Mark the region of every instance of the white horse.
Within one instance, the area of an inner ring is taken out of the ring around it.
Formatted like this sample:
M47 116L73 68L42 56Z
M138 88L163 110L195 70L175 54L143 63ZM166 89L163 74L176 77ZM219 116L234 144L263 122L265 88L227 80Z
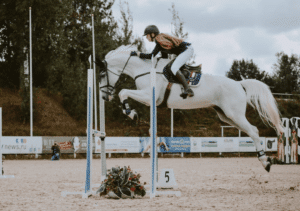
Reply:
M276 130L278 134L284 131L281 123L279 111L275 100L268 86L260 81L254 79L250 79L239 81L235 81L226 77L203 74L199 86L192 88L194 92L194 97L189 97L183 100L180 96L181 92L181 84L173 84L166 106L170 108L179 109L195 109L209 107L213 107L221 120L235 127L249 135L253 140L261 162L264 168L269 172L271 164L270 158L265 155L261 145L257 128L249 123L245 116L247 103L256 108L262 120L267 123ZM134 56L130 57L130 51L137 51L136 46L122 46L108 53L103 61L98 62L100 69L100 88L105 99L111 99L116 84L121 74L126 74L135 80L137 90L122 89L119 93L120 100L123 105L123 112L133 119L137 114L134 110L130 110L127 99L131 98L139 102L149 106L151 101L150 76L150 72L152 65L151 60L144 60ZM162 73L163 68L171 61L167 59L162 59L157 63L156 72L157 70L156 81L156 102L158 106L162 103L168 82Z

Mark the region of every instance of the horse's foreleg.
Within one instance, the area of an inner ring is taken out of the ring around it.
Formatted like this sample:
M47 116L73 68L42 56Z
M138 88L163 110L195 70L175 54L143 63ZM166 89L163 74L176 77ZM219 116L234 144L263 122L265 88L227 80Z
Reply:
M132 98L132 99L144 104L149 105L150 103L150 97L149 93L145 90L136 90L122 89L119 94L119 97L122 104L123 113L128 116L133 120L138 117L138 115L134 108L132 111L128 102L128 98Z

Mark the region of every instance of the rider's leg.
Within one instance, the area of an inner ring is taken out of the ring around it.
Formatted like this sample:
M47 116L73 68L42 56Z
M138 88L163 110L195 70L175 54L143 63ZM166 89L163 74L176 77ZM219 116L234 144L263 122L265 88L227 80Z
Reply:
M189 87L185 79L185 78L179 69L190 59L193 54L194 51L192 46L188 46L186 50L177 56L171 67L171 70L172 72L177 78L183 86L184 88L184 93L180 96L187 96L187 95L192 97L194 94L192 90Z
M194 95L193 91L189 88L188 84L184 76L181 72L182 71L178 70L175 75L176 75L177 78L183 86L184 88L184 92L179 96L190 96L190 97L194 96Z

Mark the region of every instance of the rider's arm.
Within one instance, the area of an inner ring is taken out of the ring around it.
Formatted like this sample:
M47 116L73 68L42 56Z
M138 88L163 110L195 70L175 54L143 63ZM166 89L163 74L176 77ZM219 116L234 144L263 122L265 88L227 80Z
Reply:
M160 47L157 43L153 51L151 51L153 52L149 54L141 53L140 53L139 57L143 59L151 59L153 54L153 58L154 57L158 54L160 50Z

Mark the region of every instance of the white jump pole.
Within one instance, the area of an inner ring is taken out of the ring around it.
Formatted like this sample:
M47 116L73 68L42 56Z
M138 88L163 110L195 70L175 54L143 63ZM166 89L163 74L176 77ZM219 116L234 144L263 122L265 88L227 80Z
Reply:
M151 94L152 92L150 111L150 115L151 121L150 119L151 126L150 131L151 129L151 147L150 156L151 162L150 160L151 166L151 171L150 190L150 198L152 198L156 196L156 187L157 179L156 175L157 171L156 165L157 157L156 149L157 149L156 143L157 135L157 125L156 106L155 93L156 79L156 75L154 67L154 60L152 56L152 60L151 79Z
M171 137L173 137L174 125L173 118L174 120L174 115L173 108L171 108Z
M29 30L30 46L30 135L32 138L33 134L33 104L32 87L32 35L31 18L31 7L29 7Z
M82 195L82 198L87 198L92 195L96 193L92 191L91 173L92 174L91 168L92 164L92 160L93 140L93 89L93 69L88 69L87 84L87 145L86 158L87 162L86 169L85 192L63 192L60 194L64 197L68 195Z
M157 191L157 180L158 166L157 145L157 120L156 99L156 75L155 62L153 56L152 58L152 66L150 75L151 77L151 87L150 85L151 92L152 98L151 96L150 115L150 138L151 142L150 157L150 170L151 174L150 185L150 189L149 196L150 194L150 199L154 198L155 196L164 195L172 195L181 196L181 192L179 191Z
M107 173L106 166L106 156L105 139L105 103L102 97L102 93L100 89L99 92L99 106L100 112L99 110L100 118L100 131L101 137L100 135L101 141L101 182L105 180L106 178L106 171ZM99 86L100 88L100 85Z
M0 179L5 178L14 178L14 175L3 175L2 170L3 167L2 162L2 109L0 106Z
M97 130L97 101L96 84L96 73L95 56L95 45L94 28L94 16L92 13L92 31L93 47L93 62L94 78L94 101L95 121L94 120L95 124L95 130Z

